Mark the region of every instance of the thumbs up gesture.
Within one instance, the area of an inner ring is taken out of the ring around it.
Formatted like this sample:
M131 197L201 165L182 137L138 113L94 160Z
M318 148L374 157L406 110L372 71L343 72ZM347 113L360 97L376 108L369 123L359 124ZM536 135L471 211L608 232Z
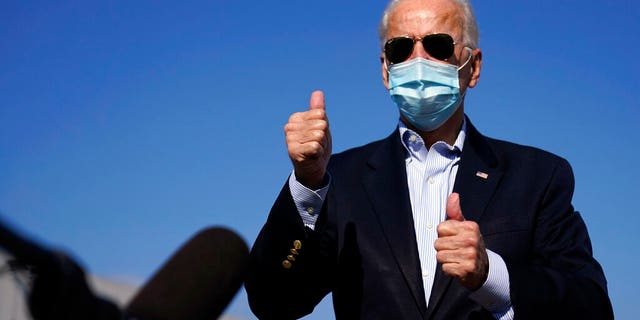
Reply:
M298 112L291 115L288 122L284 128L288 153L293 164L296 177L299 182L311 189L317 189L321 187L323 182L331 152L331 137L328 120L325 109L324 95L322 91L315 91L311 94L309 110L302 112Z
M448 198L446 210L448 220L439 224L437 228L438 238L435 242L435 248L437 252L437 260L442 266L443 272L448 275L457 278L465 288L473 290L480 288L484 283L488 275L489 262L485 246L482 237L480 233L478 224L472 221L465 221L460 205L460 201L459 194L453 192Z

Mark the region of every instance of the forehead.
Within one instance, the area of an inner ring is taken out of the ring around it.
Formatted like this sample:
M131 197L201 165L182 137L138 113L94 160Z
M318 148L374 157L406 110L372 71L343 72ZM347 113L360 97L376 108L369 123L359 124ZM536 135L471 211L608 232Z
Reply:
M406 0L400 2L389 15L387 34L387 39L398 36L403 36L422 37L425 35L433 33L449 33L454 39L459 40L462 32L463 20L462 14L458 5L452 1L448 0Z

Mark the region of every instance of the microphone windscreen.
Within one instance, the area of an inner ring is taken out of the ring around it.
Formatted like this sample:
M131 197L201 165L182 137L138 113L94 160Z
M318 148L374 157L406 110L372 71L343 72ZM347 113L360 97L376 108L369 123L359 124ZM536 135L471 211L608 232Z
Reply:
M145 320L181 320L185 319L196 320L205 319L210 320L218 318L241 286L247 269L249 253L246 243L236 234L230 230L218 227L203 229L188 241L168 259L165 263L140 290L128 305L125 313L131 318Z

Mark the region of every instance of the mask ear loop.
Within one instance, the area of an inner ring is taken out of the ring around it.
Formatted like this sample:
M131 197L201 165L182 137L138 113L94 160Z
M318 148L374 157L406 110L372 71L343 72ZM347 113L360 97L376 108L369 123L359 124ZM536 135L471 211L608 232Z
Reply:
M383 63L384 69L386 72L387 81L388 81L390 73L388 67L389 69L388 60L386 59L386 55L385 55Z
M458 67L458 71L459 71L465 67L469 62L470 61L473 54L473 49L472 49L469 47L464 47L464 49L468 49L469 53L470 52L469 56L465 62L462 66ZM462 92L460 97L462 101L464 99L468 90L468 86L467 88L466 86L464 92Z
M386 59L386 54L384 58L383 57L383 62L384 68L387 73L388 76L389 72L388 67L389 67L388 63L388 59Z
M470 61L472 56L473 56L473 49L472 49L469 47L464 47L464 49L468 49L468 50L470 53L467 59L463 65L459 67L458 68L457 70L459 71L465 67Z

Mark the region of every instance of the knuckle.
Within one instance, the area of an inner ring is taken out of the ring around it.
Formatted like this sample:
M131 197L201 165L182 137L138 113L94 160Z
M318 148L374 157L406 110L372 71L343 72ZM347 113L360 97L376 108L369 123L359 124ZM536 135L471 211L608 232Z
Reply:
M324 137L324 132L320 130L314 130L312 133L313 138L318 141L321 141Z
M467 221L463 222L466 229L476 232L479 231L479 227L477 223L472 221Z
M475 248L477 245L477 240L476 238L472 236L469 236L464 239L464 245L467 247Z
M476 260L475 259L477 255L477 252L475 248L471 247L464 249L464 256L468 259Z
M300 112L296 112L292 114L291 114L289 118L288 122L296 122L300 121L301 117L302 117L302 113Z
M289 133L293 131L294 131L295 125L293 123L289 122L288 123L284 125L284 131L285 133Z
M308 143L309 150L308 148L308 154L311 156L318 156L321 152L321 146L319 142L315 141L312 141Z
M287 143L287 144L296 142L298 138L298 134L292 131L286 131L285 134L285 140Z
M289 153L296 151L296 145L295 140L288 136L287 136L285 140Z

